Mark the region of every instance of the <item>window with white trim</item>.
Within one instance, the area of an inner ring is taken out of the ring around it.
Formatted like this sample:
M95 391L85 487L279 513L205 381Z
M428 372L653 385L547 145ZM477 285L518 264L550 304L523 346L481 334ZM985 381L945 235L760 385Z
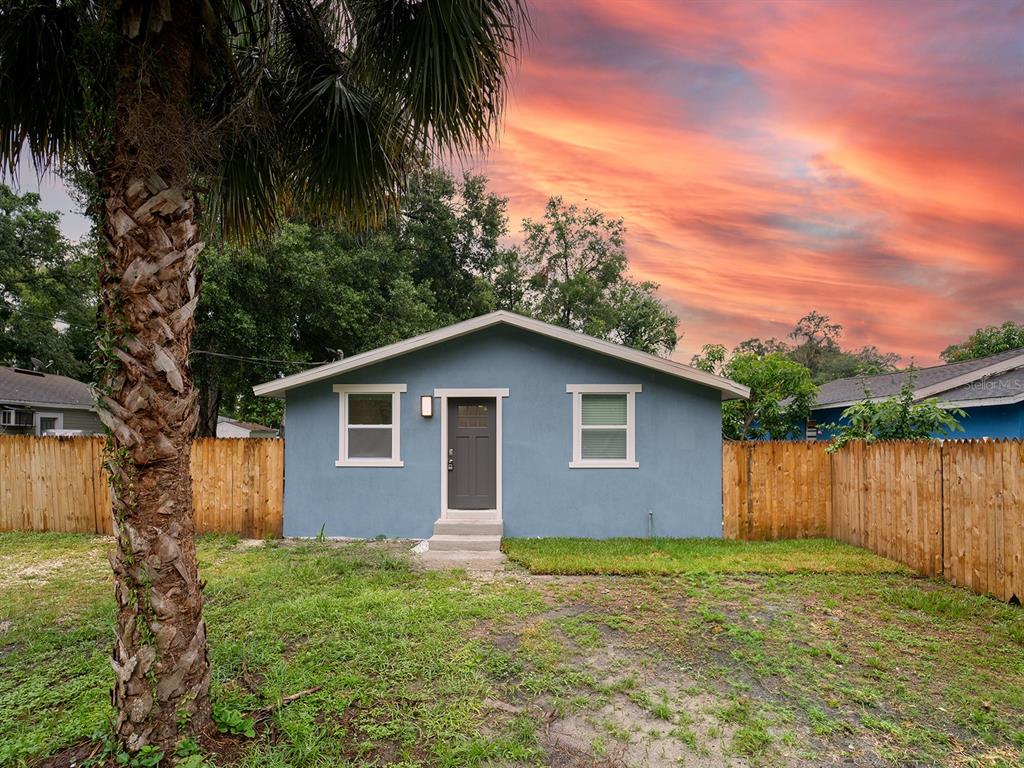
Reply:
M333 390L339 394L339 456L335 466L379 466L398 467L403 466L400 456L400 394L408 388L403 384L353 384L349 385L334 385Z
M573 396L573 450L570 468L595 468L638 467L635 452L635 394L641 391L641 385L570 385L565 390Z

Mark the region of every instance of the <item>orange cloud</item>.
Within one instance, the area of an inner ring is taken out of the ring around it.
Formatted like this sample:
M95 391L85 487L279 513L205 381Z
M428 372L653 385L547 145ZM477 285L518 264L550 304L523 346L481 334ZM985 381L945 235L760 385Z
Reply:
M470 165L491 178L493 189L509 197L512 220L539 215L548 196L557 194L625 219L632 272L661 283L661 294L680 315L685 335L676 356L685 360L705 342L735 343L747 337L784 334L803 313L815 307L845 324L847 344L875 344L923 363L934 362L940 350L984 324L1024 318L1024 93L1019 85L1024 53L1018 43L1024 20L1021 4L807 3L675 3L610 0L575 0L533 4L536 37L518 73L499 147Z

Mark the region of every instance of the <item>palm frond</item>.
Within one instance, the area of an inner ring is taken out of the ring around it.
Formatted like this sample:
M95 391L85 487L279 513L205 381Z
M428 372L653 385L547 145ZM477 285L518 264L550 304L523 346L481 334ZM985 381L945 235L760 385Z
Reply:
M347 219L349 223L358 226L375 222L394 204L404 181L403 163L410 150L401 134L393 130L394 118L387 111L387 105L356 89L342 71L330 71L325 68L313 76L304 77L296 81L287 101L289 113L292 117L284 131L288 138L281 146L287 153L292 175L291 182L297 204L318 217Z
M54 160L61 161L81 139L85 120L86 92L80 74L88 62L82 60L79 41L82 30L90 28L95 20L95 7L93 2L66 3L17 0L0 5L0 160L12 175L16 175L21 154L26 144L38 171L43 172Z
M352 25L355 44L352 54L362 76L384 94L397 96L417 140L459 151L490 143L505 99L509 61L517 57L529 20L522 0L421 0L417 2L395 2L391 0L347 0L347 17Z
M279 170L277 154L266 150L273 140L259 134L258 129L252 129L246 133L236 133L222 148L220 161L214 170L206 196L206 214L214 222L218 222L223 235L229 239L244 241L269 233L276 226L282 187L282 175Z

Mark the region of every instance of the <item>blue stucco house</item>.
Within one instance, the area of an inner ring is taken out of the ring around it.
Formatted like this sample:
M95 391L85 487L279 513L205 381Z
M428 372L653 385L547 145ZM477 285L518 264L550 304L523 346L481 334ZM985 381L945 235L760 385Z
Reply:
M721 536L721 401L750 394L744 386L682 364L508 312L496 312L258 386L255 394L285 399L285 535L327 536L432 538L431 549L462 533L524 537Z
M957 439L993 438L1024 438L1024 349L1017 349L982 358L918 369L914 372L915 400L935 398L941 406L962 408L968 415L960 421L964 431L955 433ZM864 398L865 388L874 399L882 400L898 394L909 371L888 374L840 379L821 386L808 431L809 437L815 433L818 439L828 439L830 435L823 425L841 422L842 410Z

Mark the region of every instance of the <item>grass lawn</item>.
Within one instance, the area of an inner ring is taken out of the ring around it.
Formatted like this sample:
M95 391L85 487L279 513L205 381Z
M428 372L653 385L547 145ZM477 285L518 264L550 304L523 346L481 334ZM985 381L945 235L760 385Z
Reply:
M848 546L830 539L790 540L763 542L743 542L718 539L613 539L601 541L569 538L548 538L544 539L504 539L502 548L510 559L535 574L650 575L749 573L767 574L802 573L863 574L912 573L906 567L862 549Z
M589 542L507 541L510 556L537 571L555 552L564 552L576 571L674 574L620 577L512 573L490 579L412 571L399 544L270 543L252 546L224 537L204 539L199 547L214 672L213 694L216 705L248 713L271 706L273 715L257 723L255 738L212 741L206 747L206 766L485 766L507 768L548 765L560 768L849 764L859 765L1020 766L1024 757L1024 611L933 581L916 578L891 563L849 548L817 541L771 545L710 542ZM30 765L103 732L108 722L113 601L103 538L48 534L0 534L0 766ZM273 710L282 697L318 686L320 690Z

